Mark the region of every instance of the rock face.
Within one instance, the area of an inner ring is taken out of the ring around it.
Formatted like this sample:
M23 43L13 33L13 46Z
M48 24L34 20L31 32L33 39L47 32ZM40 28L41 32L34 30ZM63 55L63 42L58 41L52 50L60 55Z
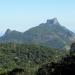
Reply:
M43 65L42 67L38 69L37 75L75 75L75 54L74 56L75 50L75 43L72 43L70 53L70 55L63 58L62 59L62 60L56 63L54 62L52 62L48 64ZM72 55L72 53L73 53L73 54Z
M47 24L53 24L51 25L59 24L58 20L56 19L58 18L52 18L54 19L47 20Z

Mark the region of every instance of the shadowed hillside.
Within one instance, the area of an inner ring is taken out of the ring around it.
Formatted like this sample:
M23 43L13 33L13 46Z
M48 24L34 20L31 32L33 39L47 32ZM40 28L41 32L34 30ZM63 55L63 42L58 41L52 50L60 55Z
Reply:
M72 43L70 51L70 55L67 56L63 58L59 61L56 63L57 62L53 62L43 65L42 66L42 67L38 69L37 75L75 75L75 43Z

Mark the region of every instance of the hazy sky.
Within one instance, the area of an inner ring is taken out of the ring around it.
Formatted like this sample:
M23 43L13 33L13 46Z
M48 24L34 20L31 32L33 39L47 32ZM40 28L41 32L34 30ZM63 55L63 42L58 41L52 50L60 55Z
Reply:
M57 17L60 23L64 26L75 32L75 0L0 0L0 34L2 34L6 31L5 30L9 28L13 30L17 30L22 32L30 28L38 25L43 22L46 22L47 19L50 19L54 17Z

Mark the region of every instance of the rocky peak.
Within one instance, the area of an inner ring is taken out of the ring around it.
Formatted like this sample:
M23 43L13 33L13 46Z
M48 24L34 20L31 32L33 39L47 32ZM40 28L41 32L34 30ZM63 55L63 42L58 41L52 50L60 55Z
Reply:
M57 18L51 18L53 19L48 19L47 22L47 24L55 24L53 25L58 24L60 23L58 21Z
M6 34L8 34L12 31L9 29L7 29L5 33Z

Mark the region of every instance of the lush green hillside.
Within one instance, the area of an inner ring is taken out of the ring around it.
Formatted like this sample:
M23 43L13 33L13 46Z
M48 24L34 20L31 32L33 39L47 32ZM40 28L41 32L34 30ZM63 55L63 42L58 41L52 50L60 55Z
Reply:
M34 75L36 71L40 65L48 62L55 61L56 63L56 61L61 59L61 57L65 55L65 52L61 50L52 49L44 46L37 45L33 45L21 44L9 43L7 44L0 44L0 74L11 70L15 68L24 68L25 72L25 75Z

